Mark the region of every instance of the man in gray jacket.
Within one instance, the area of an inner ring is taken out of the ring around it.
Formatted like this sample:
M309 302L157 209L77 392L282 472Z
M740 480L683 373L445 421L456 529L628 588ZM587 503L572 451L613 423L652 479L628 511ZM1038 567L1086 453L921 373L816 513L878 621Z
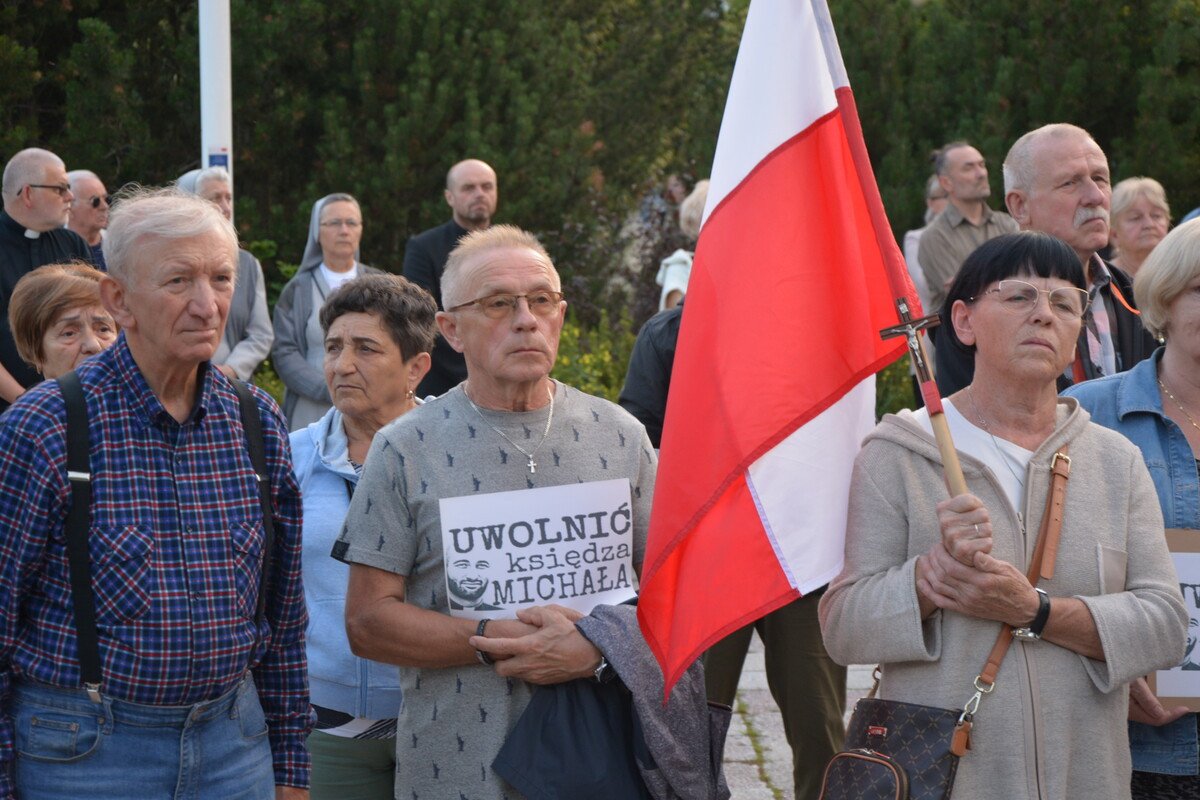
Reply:
M265 279L260 262L247 250L238 248L238 271L233 298L223 338L211 362L228 377L248 381L271 350L274 334L266 300ZM233 215L231 178L226 170L220 167L211 167L206 169L189 172L178 180L179 187L214 203L229 221Z

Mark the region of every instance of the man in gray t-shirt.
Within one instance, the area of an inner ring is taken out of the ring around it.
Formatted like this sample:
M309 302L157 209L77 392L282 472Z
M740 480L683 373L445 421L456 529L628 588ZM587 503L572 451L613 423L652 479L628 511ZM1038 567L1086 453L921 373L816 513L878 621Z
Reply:
M603 603L634 594L644 552L657 460L642 425L619 407L550 379L565 307L556 270L535 238L510 226L495 226L466 236L447 262L442 289L446 310L438 315L444 337L467 358L468 381L383 428L374 442L334 555L352 564L346 609L350 643L359 655L400 665L405 699L398 724L396 797L498 799L520 796L491 771L491 763L532 694L532 685L603 676L606 661L573 625L592 597ZM474 608L451 608L447 575L457 570L456 593L474 599L481 581L487 585ZM477 527L454 521L473 513L481 518ZM562 513L563 504L579 506L579 514Z

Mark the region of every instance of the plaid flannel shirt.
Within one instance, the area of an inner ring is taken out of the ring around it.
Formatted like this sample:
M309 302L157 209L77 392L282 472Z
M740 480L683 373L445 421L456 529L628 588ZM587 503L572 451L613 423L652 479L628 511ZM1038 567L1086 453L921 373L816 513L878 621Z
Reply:
M105 695L142 704L187 705L214 699L233 688L250 669L267 716L277 784L306 787L309 764L304 742L310 727L304 636L307 620L301 578L301 506L285 425L274 402L262 390L254 390L263 417L266 455L273 493L276 538L273 584L264 626L257 630L256 614L264 541L260 501L235 392L218 370L201 366L199 400L185 423L173 419L147 385L122 336L110 349L78 367L88 407L93 497L89 541ZM64 402L56 382L48 381L31 390L0 419L0 797L11 797L14 744L10 703L12 681L26 679L61 687L81 686L63 527L71 497L66 471Z

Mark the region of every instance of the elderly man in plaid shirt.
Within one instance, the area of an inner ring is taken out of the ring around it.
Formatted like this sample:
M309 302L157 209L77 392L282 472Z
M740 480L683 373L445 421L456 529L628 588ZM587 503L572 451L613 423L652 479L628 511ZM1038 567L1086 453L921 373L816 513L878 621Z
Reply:
M224 330L237 272L237 233L213 205L171 190L139 193L115 205L104 249L110 273L101 286L103 303L124 330L114 345L76 368L87 409L91 480L90 527L85 533L97 636L80 636L65 543L65 522L72 500L67 464L66 405L60 384L50 380L29 391L0 421L0 798L307 798L308 760L303 743L310 726L303 634L307 622L300 575L300 498L291 465L286 427L275 404L263 391L251 390L263 432L248 439L234 386L209 363ZM264 606L258 607L266 541L262 499L248 444L263 442L274 536ZM98 680L88 682L88 640L100 666Z

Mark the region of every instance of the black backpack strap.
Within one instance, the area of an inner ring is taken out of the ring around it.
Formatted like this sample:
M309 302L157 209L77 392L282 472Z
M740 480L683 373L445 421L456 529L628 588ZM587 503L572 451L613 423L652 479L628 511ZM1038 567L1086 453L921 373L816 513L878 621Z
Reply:
M92 588L88 539L91 520L90 436L87 409L82 387L77 374L73 371L57 379L66 407L66 434L68 479L71 487L71 502L64 529L72 595L81 681L90 698L97 703L101 701L102 672L94 597Z
M257 607L257 623L260 629L265 619L266 600L272 575L275 533L274 529L270 479L266 463L264 435L260 410L247 384L232 378L231 383L238 396L241 419L246 434L247 446L256 475L263 518L264 544L261 579Z

